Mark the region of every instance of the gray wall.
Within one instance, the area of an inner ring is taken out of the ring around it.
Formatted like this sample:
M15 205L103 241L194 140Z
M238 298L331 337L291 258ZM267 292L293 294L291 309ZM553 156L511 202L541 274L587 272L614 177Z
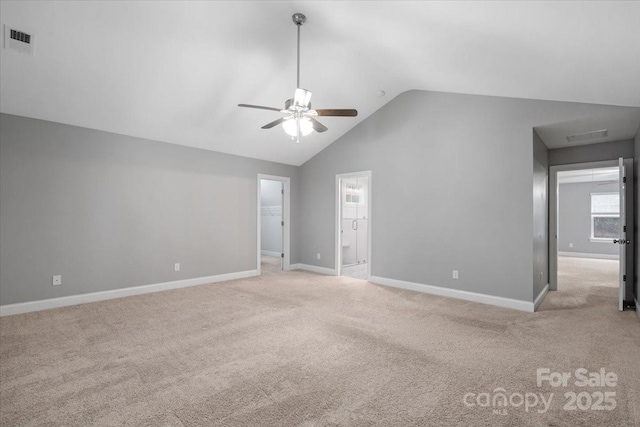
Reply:
M590 241L591 227L591 193L612 192L619 192L619 183L608 184L602 183L568 183L559 185L558 228L558 250L562 252L570 252L611 255L619 255L619 247L610 241L606 243ZM568 245L573 242L573 249Z
M532 127L630 109L618 107L418 91L408 91L397 97L302 166L299 171L301 212L298 236L299 262L335 269L335 174L366 170L372 170L372 275L529 301L533 300L533 254L533 172ZM452 269L460 270L460 280L452 279ZM316 260L316 253L321 253L322 259Z
M282 218L282 182L262 179L261 188L261 250L273 253L281 253L282 247L283 228L281 224Z
M533 134L533 297L534 299L544 288L549 281L548 274L549 269L548 262L548 148L547 148L534 129Z
M640 271L640 246L638 229L640 214L640 188L638 176L640 173L639 161L640 155L640 129L634 138L634 147L636 155L634 157L634 170L638 172L634 174L635 194L635 213L634 220L635 218L634 237L634 245L636 256L634 280L634 294L636 301L640 301L640 296L638 280L638 275Z
M2 114L0 118L0 304L7 304L256 269L256 213L257 173L291 176L293 233L297 225L297 168L284 165L10 115ZM63 285L55 287L51 284L53 274L62 274ZM173 272L174 262L181 262L181 272ZM292 244L292 263L296 262L295 240Z
M578 146L549 150L549 166L593 162L597 161L616 160L621 157L624 158L634 158L635 153L634 140L622 140L603 143L582 145Z

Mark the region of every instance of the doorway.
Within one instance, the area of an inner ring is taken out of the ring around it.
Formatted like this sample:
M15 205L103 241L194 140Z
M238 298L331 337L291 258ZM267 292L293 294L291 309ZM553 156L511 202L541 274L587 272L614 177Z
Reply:
M289 207L290 178L259 174L257 182L258 193L257 198L257 271L259 275L264 271L274 272L281 270L289 270L290 256L289 257L290 213Z
M367 280L370 276L371 242L371 197L372 191L370 171L336 175L337 219L336 217L337 234L336 263L338 275Z
M565 306L579 305L592 298L622 310L627 299L629 284L633 281L627 281L626 277L633 277L633 248L627 234L627 218L633 218L633 191L631 187L632 159L550 167L550 273L549 290L557 290L566 295Z

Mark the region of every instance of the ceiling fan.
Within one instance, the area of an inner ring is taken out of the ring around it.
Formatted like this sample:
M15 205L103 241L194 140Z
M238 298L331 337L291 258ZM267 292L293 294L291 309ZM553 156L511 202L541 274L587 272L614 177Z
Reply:
M281 112L284 116L263 126L262 129L270 129L281 124L287 134L294 138L299 142L301 135L306 136L314 130L319 133L324 132L329 129L314 117L323 116L346 117L353 117L357 116L357 110L353 109L312 109L310 101L312 93L309 91L300 87L300 29L306 20L306 16L301 13L295 13L292 17L293 22L297 27L297 83L294 97L285 101L284 109L256 105L244 104L238 104L239 107L259 109Z

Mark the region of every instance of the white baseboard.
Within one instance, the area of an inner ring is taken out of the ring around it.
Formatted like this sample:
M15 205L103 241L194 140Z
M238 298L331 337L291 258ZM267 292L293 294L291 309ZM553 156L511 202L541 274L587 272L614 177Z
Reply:
M594 254L590 253L568 252L563 252L559 251L558 254L559 256L572 257L586 258L605 259L613 259L618 260L620 255L610 254Z
M0 306L0 316L6 316L74 305L107 300L168 290L188 287L257 276L257 270L245 271L204 277L167 282L112 290L55 298L28 302L4 305Z
M321 274L337 276L337 270L329 268L310 265L306 264L299 263L297 264L292 264L290 267L291 270L303 270Z
M386 278L374 276L370 276L369 282L381 285L410 290L441 296L454 298L512 309L529 312L534 312L534 303L526 301L512 299L471 292L452 289L429 285Z
M279 252L275 252L271 251L261 250L261 255L269 256L280 257L281 257L281 253Z
M544 299L547 294L549 290L549 284L546 284L545 286L534 300L534 311L536 311Z

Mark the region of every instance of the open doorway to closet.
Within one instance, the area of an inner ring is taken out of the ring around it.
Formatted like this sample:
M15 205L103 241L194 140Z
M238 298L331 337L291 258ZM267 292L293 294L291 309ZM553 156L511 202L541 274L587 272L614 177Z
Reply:
M368 279L370 275L371 241L371 171L336 175L337 216L336 220L337 228L337 234L336 263L338 275L347 276L360 279Z
M290 232L289 222L290 178L258 174L257 223L257 270L259 275L264 271L289 270L289 236Z

